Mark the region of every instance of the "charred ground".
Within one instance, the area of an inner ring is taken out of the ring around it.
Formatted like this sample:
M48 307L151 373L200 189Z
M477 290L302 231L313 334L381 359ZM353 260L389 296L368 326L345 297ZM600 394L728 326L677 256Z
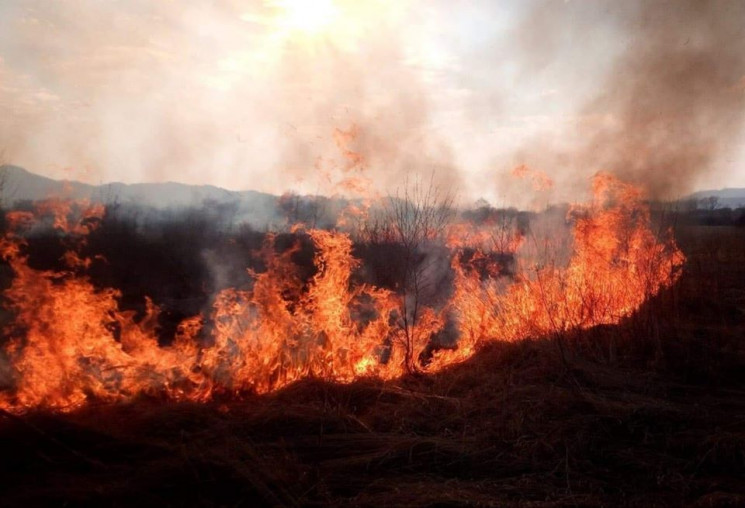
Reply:
M484 506L655 505L736 506L745 502L745 361L745 234L734 211L723 224L722 213L691 211L675 216L676 237L688 260L678 284L656 296L621 324L517 343L488 345L468 361L431 376L410 376L391 383L364 379L346 386L309 379L267 396L219 400L207 404L175 403L147 397L119 406L91 405L72 414L29 413L23 416L1 415L0 428L4 448L0 464L4 480L0 496L7 505L169 506L334 505L382 506L480 505ZM89 238L88 247L107 258L92 275L97 284L121 287L124 302L136 309L145 293L176 315L206 305L217 279L206 271L202 247L209 245L220 257L245 256L246 267L257 261L245 253L260 246L264 234L249 230L220 235L190 223L174 223L157 234L146 234L111 217ZM52 267L57 260L55 246L63 239L40 236L29 243L30 263ZM313 250L307 245L296 252L298 263L311 259ZM244 273L227 274L235 285ZM169 335L165 317L162 337Z

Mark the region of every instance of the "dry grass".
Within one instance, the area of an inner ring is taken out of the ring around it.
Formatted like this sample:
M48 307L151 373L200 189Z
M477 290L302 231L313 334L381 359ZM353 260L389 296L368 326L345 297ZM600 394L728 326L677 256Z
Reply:
M308 380L271 395L199 405L146 399L122 406L90 407L70 415L31 414L21 418L0 416L2 442L0 498L8 506L594 506L740 506L745 504L745 247L743 230L705 231L684 231L680 238L689 260L682 282L620 326L599 328L564 338L570 346L569 369L564 366L553 342L546 340L490 345L469 361L434 376L413 376L390 384L368 379L347 386Z

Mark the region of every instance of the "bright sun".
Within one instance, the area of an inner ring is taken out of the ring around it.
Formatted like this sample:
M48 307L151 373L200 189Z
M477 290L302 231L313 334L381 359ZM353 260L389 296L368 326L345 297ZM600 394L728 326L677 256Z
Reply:
M334 20L337 14L337 9L332 0L274 0L270 4L279 10L278 23L292 31L300 32L311 35L318 34L326 29Z

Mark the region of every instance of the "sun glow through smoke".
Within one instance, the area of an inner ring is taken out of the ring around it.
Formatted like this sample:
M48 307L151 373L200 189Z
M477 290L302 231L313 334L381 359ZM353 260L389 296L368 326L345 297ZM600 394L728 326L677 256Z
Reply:
M332 0L273 0L267 3L278 10L278 14L276 22L280 26L292 32L298 32L309 35L316 35L328 29L338 15L338 11L336 6Z

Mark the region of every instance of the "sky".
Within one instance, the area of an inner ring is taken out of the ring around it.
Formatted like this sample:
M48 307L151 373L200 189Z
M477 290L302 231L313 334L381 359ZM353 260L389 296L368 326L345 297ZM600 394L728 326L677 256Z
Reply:
M745 2L680 0L541 0L504 2L465 0L222 0L186 2L171 0L6 0L0 2L0 159L50 177L73 179L90 183L174 181L243 190L355 195L391 194L417 179L429 179L467 203L483 197L493 204L525 206L578 198L595 172L610 171L643 187L653 197L677 197L696 189L745 186Z

